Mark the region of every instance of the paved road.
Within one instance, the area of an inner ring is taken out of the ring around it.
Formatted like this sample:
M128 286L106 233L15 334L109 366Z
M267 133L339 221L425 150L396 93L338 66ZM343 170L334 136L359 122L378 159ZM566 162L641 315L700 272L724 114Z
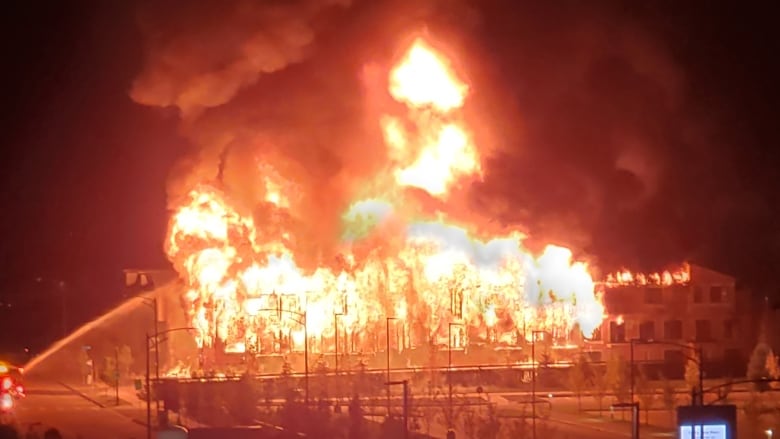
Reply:
M90 439L94 438L119 439L146 439L146 428L134 422L129 418L117 412L111 408L101 408L89 401L56 383L31 383L26 383L27 397L16 402L15 419L17 427L24 433L31 425L41 432L50 427L58 428L66 439L77 438Z

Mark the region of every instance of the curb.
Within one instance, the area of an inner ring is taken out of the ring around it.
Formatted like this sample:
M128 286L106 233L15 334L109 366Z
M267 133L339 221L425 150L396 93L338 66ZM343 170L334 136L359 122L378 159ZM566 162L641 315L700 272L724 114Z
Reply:
M630 437L630 433L620 432L603 428L596 427L591 425L586 425L582 423L571 421L557 419L550 417L545 421L579 427L586 429L603 433L607 433L613 435L623 436Z
M90 397L84 393L67 384L63 382L57 382L68 390L78 395L101 408L107 408L107 406Z

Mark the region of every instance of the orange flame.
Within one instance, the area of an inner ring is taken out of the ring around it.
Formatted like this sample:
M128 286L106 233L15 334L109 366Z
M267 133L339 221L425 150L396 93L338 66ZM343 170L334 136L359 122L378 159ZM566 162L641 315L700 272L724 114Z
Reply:
M608 274L604 283L606 287L612 287L636 285L641 286L649 285L656 286L661 286L684 285L690 283L690 266L686 263L679 267L673 270L666 270L662 272L644 273L634 273L626 269L613 273Z
M473 340L497 340L501 343L529 336L532 329L546 329L558 339L567 339L575 326L588 336L601 324L605 312L586 263L574 260L570 249L550 245L537 256L524 247L520 232L482 240L465 228L438 221L412 221L380 197L356 201L343 216L346 246L368 237L395 241L380 225L391 219L405 228L400 245L394 245L395 252L379 249L359 258L345 249L342 267L301 270L285 236L277 236L231 206L230 198L215 187L203 185L195 188L172 216L165 250L189 288L184 297L192 326L196 328L198 346L214 346L218 340L231 352L303 349L305 324L312 352L331 350L336 327L350 336L351 344L364 352L379 348L374 335L384 331L386 317L395 317L401 339L412 344L447 343L448 322L462 323L457 336L458 346ZM458 112L465 104L468 87L456 76L445 59L419 38L390 74L390 96L408 107L408 120L390 116L381 119L397 185L418 187L442 198L459 178L480 173L478 153ZM285 187L267 178L265 202L283 211L289 207Z
M397 185L421 188L434 196L445 198L451 185L460 178L481 172L478 154L462 121L458 111L463 107L469 87L461 81L450 68L449 64L421 39L416 39L399 65L390 73L390 93L395 100L406 105L408 111L406 124L401 118L387 115L381 119L385 140L390 149L390 156L397 164L394 173Z

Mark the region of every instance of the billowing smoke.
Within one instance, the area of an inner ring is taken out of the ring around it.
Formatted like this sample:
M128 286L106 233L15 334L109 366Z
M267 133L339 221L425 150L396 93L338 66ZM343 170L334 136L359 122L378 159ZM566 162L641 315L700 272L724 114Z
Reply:
M483 160L484 178L461 191L470 202L456 208L479 213L485 222L529 231L531 236L590 251L606 259L633 256L649 251L677 256L672 238L656 231L674 225L655 214L675 188L669 177L680 148L693 152L702 142L685 105L684 78L669 54L669 48L618 5L585 3L511 2L364 1L353 4L338 0L258 1L233 0L216 2L154 1L139 16L147 44L147 64L132 86L131 97L141 104L178 109L182 118L182 130L195 146L172 173L168 189L172 206L200 181L220 185L239 207L253 214L259 225L285 224L297 241L291 243L303 266L328 263L328 250L338 243L339 218L349 204L357 199L387 162L371 93L383 92L387 87L367 87L365 82L383 75L407 34L423 29L446 46L471 84L467 111ZM270 181L290 194L289 209L280 211L267 203Z
M303 59L314 39L315 32L311 25L312 20L329 7L348 5L350 0L258 1L234 0L223 2L190 2L172 1L154 2L153 10L143 10L141 22L148 40L148 65L132 86L131 97L138 102L149 105L178 108L184 118L194 117L205 109L217 107L230 101L242 89L255 83L261 75L275 72Z
M530 230L532 238L564 243L599 257L602 266L668 263L687 256L678 234L680 216L687 206L674 205L679 194L689 190L679 183L688 179L680 165L703 147L707 141L694 133L701 122L688 107L685 72L672 56L673 41L665 41L662 35L619 3L523 2L509 8L483 9L484 27L492 30L482 42L485 55L475 55L469 66L484 66L480 80L502 86L483 89L493 106L486 108L494 149L486 165L485 180L474 188L472 205L504 223L521 224ZM705 153L684 165L697 170L710 165L711 159Z

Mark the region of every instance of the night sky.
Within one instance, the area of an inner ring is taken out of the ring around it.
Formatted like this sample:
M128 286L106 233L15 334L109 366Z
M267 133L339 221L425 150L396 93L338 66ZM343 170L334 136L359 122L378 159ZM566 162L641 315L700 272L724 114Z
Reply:
M734 275L758 294L777 294L776 270L780 265L779 191L777 114L780 43L770 9L700 2L530 2L519 6L507 1L461 2L459 7L429 8L412 18L386 18L393 26L371 26L392 14L387 2L356 2L349 8L320 18L322 32L296 66L263 76L238 97L259 107L280 97L266 90L291 87L297 74L306 79L322 60L372 52L372 40L391 46L393 32L423 22L452 36L492 123L492 152L486 155L487 178L472 188L471 205L508 224L522 224L539 238L567 243L605 268L656 269L688 259ZM6 7L3 19L2 192L0 300L13 306L2 311L3 331L19 331L32 313L59 323L62 297L68 305L67 326L72 326L121 300L123 267L167 267L162 245L167 223L166 189L170 171L179 158L193 150L193 133L184 133L176 110L136 104L129 95L133 82L148 67L146 27L140 26L137 2L32 2ZM326 82L341 89L349 85L349 70L362 62L351 60L316 74L344 78ZM42 345L61 332L59 324L27 329L31 335L18 343ZM154 25L176 22L175 10L186 2L164 1L150 13L162 17ZM209 122L241 113L247 104L233 102L204 116ZM292 123L309 120L282 109L271 115ZM171 33L186 38L196 33L184 19ZM333 115L350 112L342 101L334 104ZM209 14L206 7L189 15ZM234 2L218 2L228 10ZM229 12L213 20L232 18Z

